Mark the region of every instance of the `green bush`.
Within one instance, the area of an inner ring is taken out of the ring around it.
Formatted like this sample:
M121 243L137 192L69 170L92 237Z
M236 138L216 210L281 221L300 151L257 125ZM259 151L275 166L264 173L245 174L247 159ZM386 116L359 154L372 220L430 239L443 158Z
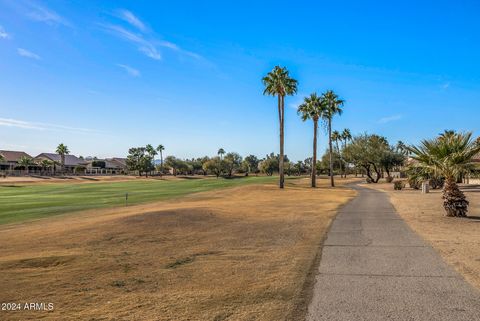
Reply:
M403 190L401 189L405 188L405 182L403 181L395 181L394 184L394 190Z
M386 182L388 183L392 183L394 179L393 177L389 176L386 177Z
M373 181L371 178L367 177L366 179L366 183L370 184L374 182Z

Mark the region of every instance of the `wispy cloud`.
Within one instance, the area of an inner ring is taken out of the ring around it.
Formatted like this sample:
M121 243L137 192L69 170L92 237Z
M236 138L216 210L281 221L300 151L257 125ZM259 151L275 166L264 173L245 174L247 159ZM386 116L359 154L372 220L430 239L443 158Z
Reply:
M102 25L106 30L110 32L123 39L133 43L137 45L138 50L142 52L149 57L156 60L161 60L161 55L157 50L153 43L145 39L142 35L134 33L123 28L123 27L116 25L109 24L107 25Z
M130 76L135 77L139 77L140 75L140 71L134 68L127 65L121 64L117 64L118 67L120 67L126 71Z
M398 114L396 115L395 115L384 117L378 120L378 123L383 124L384 124L395 121L401 120L403 117L402 115Z
M442 83L441 88L445 90L449 88L450 86L450 82L447 82L443 84Z
M72 27L72 24L68 20L61 16L59 14L52 10L34 3L28 2L27 5L27 11L26 15L32 20L45 23L51 25L63 25L68 27Z
M130 11L124 9L120 9L116 12L118 12L118 17L127 22L131 25L143 32L147 32L147 28L145 24L136 16Z
M115 15L132 26L139 30L139 32L133 32L117 24L101 24L102 28L111 33L119 37L136 45L139 51L143 53L147 56L158 61L162 58L161 54L158 49L160 47L176 52L181 55L187 56L199 60L207 61L202 56L194 52L186 50L174 43L163 39L158 39L153 31L147 28L146 24L142 21L133 13L125 9L119 9Z
M17 53L21 56L32 59L39 60L42 58L38 55L32 52L22 48L17 48Z
M66 131L78 133L91 133L100 132L100 131L92 129L87 128L83 128L73 127L55 124L44 123L27 121L7 118L0 118L0 126L8 127L12 127L25 129L36 130L41 130L62 131Z
M10 38L10 36L1 25L0 28L0 39L6 39Z

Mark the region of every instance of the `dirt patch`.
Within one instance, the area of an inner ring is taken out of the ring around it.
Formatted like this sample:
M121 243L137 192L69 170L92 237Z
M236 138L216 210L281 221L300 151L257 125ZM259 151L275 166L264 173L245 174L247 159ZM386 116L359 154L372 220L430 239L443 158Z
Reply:
M466 189L465 193L470 203L468 218L458 218L446 217L442 205L441 190L433 190L428 194L423 194L417 190L406 189L401 191L394 191L392 184L370 184L365 186L382 190L388 193L392 203L408 224L414 230L433 246L449 264L450 264L474 286L480 289L480 219L480 191Z
M258 185L201 193L170 202L160 202L121 209L97 210L21 224L0 227L0 265L2 269L0 280L0 302L52 302L55 308L52 312L32 311L8 312L7 317L14 320L36 319L55 320L249 320L288 320L301 318L298 306L306 302L304 289L325 233L339 206L355 195L354 191L342 187L326 188L327 180L320 180L320 188L307 188L308 180L295 180L283 191L272 185Z

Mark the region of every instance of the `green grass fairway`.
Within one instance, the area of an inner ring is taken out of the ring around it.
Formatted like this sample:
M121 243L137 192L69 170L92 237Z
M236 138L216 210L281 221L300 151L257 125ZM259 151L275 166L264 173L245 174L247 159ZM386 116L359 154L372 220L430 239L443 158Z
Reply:
M125 193L129 192L128 204L138 204L152 201L165 200L193 193L228 187L233 187L247 184L275 182L278 178L274 177L243 177L234 179L212 178L184 179L172 180L140 180L121 182L111 182L76 184L41 184L0 186L0 224L24 221L44 217L82 210L106 207L125 206Z

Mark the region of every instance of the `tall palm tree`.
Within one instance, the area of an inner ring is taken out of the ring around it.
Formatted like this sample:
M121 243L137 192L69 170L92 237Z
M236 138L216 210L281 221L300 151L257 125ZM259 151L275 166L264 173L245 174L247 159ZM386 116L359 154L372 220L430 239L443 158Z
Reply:
M322 99L326 107L326 111L323 117L327 123L328 128L329 144L329 166L330 170L329 171L331 183L331 186L334 187L333 164L332 156L333 152L332 147L332 119L336 114L341 115L343 111L341 108L344 104L344 100L340 99L337 94L335 94L331 89L322 94Z
M347 146L348 142L349 141L353 138L352 137L350 130L347 128L346 128L342 131L341 136L342 141L343 139L343 149L344 151ZM348 161L344 160L344 176L346 179L347 175L347 162Z
M152 163L151 163L153 168L155 168L155 155L157 155L157 151L156 150L151 144L147 144L145 148L145 150L147 153L152 159Z
M67 146L62 143L57 146L56 153L60 155L61 159L61 167L62 175L64 174L65 164L65 155L68 155L70 152Z
M325 107L321 99L316 93L313 93L309 96L304 98L304 102L299 106L297 112L301 117L303 121L310 119L313 121L314 125L313 149L313 153L311 171L311 186L316 188L316 178L317 172L316 168L317 158L317 140L318 122L321 118L325 110Z
M160 155L161 161L160 165L161 171L161 175L160 173L161 177L163 173L163 152L165 148L164 147L161 143L160 145L158 145L156 150L157 150Z
M223 159L223 155L226 153L224 149L222 148L220 148L217 153L219 155L220 159Z
M278 112L280 132L280 145L279 168L279 187L284 189L284 100L285 96L296 94L298 81L290 77L289 72L285 67L275 66L266 76L262 78L262 82L265 87L263 93L264 95L277 96L278 102Z
M335 147L338 154L340 158L340 170L344 169L343 168L343 159L340 151L339 142L341 139L341 135L339 131L335 130L333 131L332 132L332 142L335 143ZM342 172L341 175L343 174Z
M472 132L466 133L450 133L446 135L441 135L435 139L422 141L419 146L411 146L406 148L413 154L411 157L417 161L415 166L439 176L445 177L445 183L443 191L443 204L448 216L462 217L466 215L469 203L464 194L459 188L456 182L459 177L464 174L469 172L474 168L473 157L480 152L480 144L476 141L472 139Z
M33 162L31 158L26 156L23 156L19 158L18 163L21 166L25 168L25 174L28 175L29 173L29 166L33 164Z

